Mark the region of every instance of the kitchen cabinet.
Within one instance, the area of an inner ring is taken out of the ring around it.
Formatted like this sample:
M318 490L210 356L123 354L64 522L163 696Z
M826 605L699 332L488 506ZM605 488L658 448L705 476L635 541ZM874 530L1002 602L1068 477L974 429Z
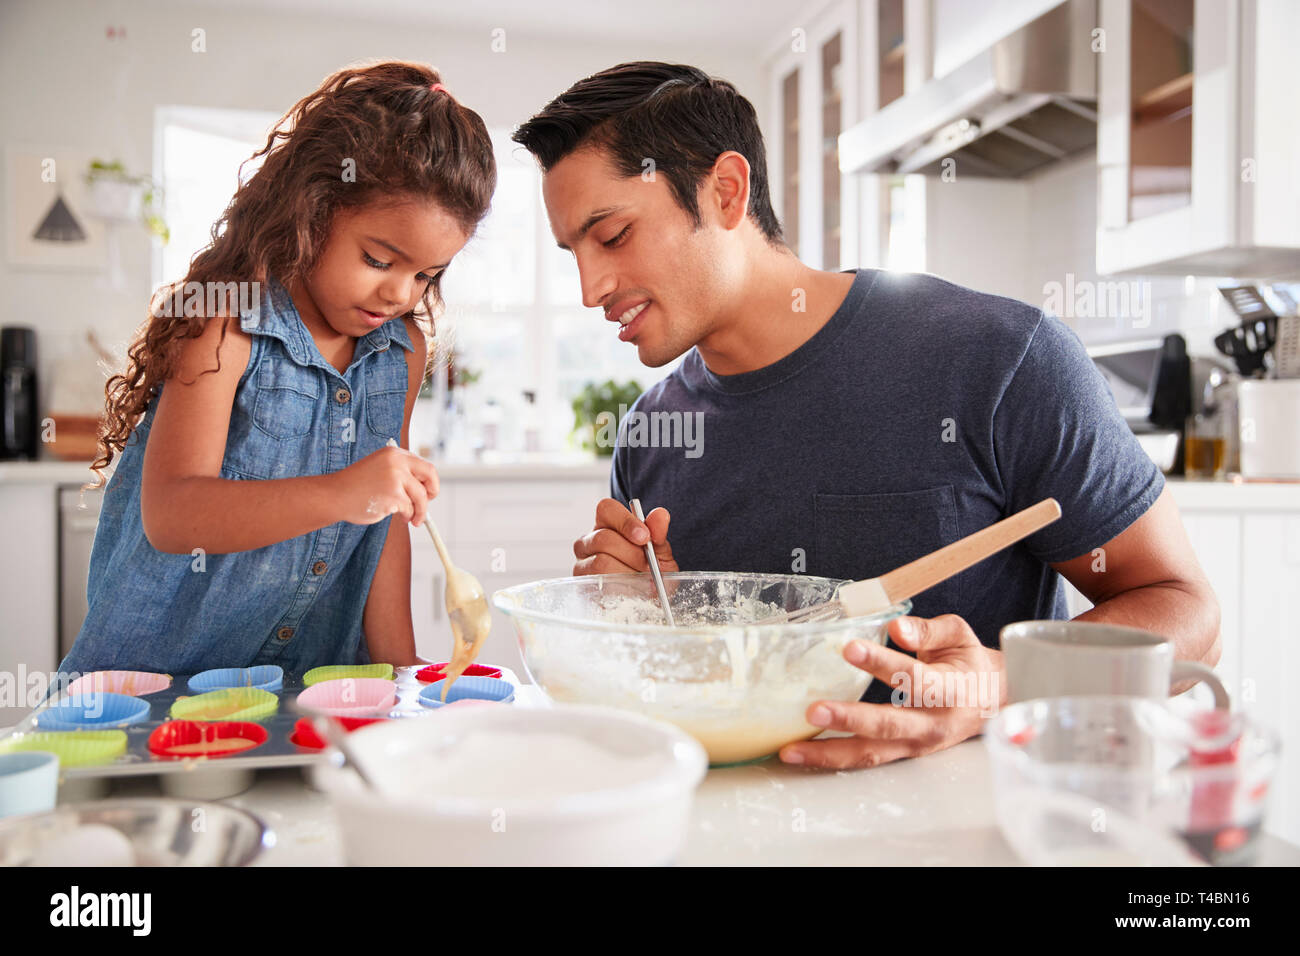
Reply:
M1300 6L1289 0L1100 0L1099 19L1105 50L1099 54L1097 272L1265 277L1295 272L1300 266L1300 185L1293 170L1300 151L1300 125L1294 121L1294 42L1300 31Z
M1297 703L1295 684L1300 665L1300 513L1250 514L1242 519L1241 535L1242 565L1240 592L1240 686L1242 707L1282 736L1282 764L1272 789L1272 831L1294 842L1300 841L1300 707Z
M773 111L768 123L768 163L770 190L775 210L783 225L785 242L803 262L818 268L837 269L854 266L860 261L857 231L858 182L855 177L840 174L837 139L848 124L857 120L861 98L860 72L862 33L858 27L862 9L875 6L845 0L828 5L815 19L800 22L780 38L768 66L769 98Z
M840 136L863 119L924 84L931 77L934 53L932 0L838 0L775 39L767 67L771 112L766 121L769 176L774 207L783 225L786 243L806 265L829 270L878 265L923 271L923 184L898 176L845 173L840 166Z
M46 480L6 480L19 466L0 463L0 681L8 682L0 696L0 727L16 723L40 700L39 690L35 700L28 699L28 676L42 672L47 677L57 667L58 561L58 516L55 487Z

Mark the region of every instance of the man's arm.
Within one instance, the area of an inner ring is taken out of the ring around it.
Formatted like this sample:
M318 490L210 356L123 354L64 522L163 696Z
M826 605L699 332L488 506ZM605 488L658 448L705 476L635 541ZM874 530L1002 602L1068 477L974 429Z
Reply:
M1128 528L1098 549L1051 566L1096 605L1076 619L1137 627L1171 638L1177 659L1201 662L1213 668L1222 654L1219 635L1220 615L1218 601L1193 551L1176 506L1166 486L1152 506ZM1177 694L1193 685L1185 681L1172 690Z

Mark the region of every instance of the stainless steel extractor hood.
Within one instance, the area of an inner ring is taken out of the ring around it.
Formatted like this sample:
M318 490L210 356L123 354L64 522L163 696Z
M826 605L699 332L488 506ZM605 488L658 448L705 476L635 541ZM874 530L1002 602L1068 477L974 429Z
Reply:
M1097 25L1097 0L1067 0L947 74L904 96L842 134L838 140L841 171L939 174L945 170L944 159L954 157L956 175L1015 178L1095 145L1097 72L1092 33Z

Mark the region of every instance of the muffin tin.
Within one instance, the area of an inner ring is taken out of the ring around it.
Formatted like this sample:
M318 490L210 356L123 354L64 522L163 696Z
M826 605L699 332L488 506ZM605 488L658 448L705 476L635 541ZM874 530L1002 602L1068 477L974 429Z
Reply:
M88 760L64 760L60 769L61 800L103 797L116 777L156 775L165 794L192 799L218 799L240 793L252 785L256 770L311 765L321 756L322 748L300 745L300 741L318 742L297 726L302 717L292 704L305 687L302 675L285 675L276 690L263 689L275 684L260 673L256 686L209 691L202 695L190 689L190 675L173 675L169 686L131 699L133 711L143 705L148 709L132 723L121 725L100 721L81 729L56 729L43 727L41 714L67 706L68 694L52 698L0 738L0 752L15 744L18 749L58 749L54 744L74 744L94 755ZM397 698L380 716L392 719L433 718L434 711L421 703L420 694L432 684L416 679L421 666L396 668L393 677ZM266 738L250 747L222 746L217 741L234 737L261 738L261 730ZM188 726L196 713L231 713L230 718ZM490 678L519 687L519 679L510 669L500 668L501 678ZM370 671L357 671L356 676L363 682L375 681ZM214 702L212 709L197 706L200 695ZM483 695L510 702L514 694ZM190 756L188 752L207 749L205 740L213 752ZM125 737L125 750L120 749L120 734ZM196 686L211 686L205 680Z

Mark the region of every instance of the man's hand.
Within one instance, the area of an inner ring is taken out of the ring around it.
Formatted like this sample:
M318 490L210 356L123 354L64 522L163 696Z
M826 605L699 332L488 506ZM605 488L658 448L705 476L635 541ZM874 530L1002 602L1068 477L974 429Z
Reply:
M574 553L578 560L573 569L573 575L608 573L644 572L649 570L644 546L647 541L653 541L655 553L662 571L666 573L679 571L666 538L670 516L665 508L656 508L647 515L644 523L638 521L631 511L615 499L607 498L598 503L594 529L574 542Z
M952 614L931 619L902 617L890 622L889 632L899 646L916 651L916 659L881 645L862 641L849 642L844 651L845 659L895 688L894 699L901 700L900 690L907 693L902 704L826 701L815 702L806 713L808 723L834 731L845 731L855 736L813 740L785 746L780 753L782 761L834 769L865 768L903 758L920 756L950 747L981 731L982 720L992 716L1005 700L1005 671L1001 652L983 646L964 619Z

